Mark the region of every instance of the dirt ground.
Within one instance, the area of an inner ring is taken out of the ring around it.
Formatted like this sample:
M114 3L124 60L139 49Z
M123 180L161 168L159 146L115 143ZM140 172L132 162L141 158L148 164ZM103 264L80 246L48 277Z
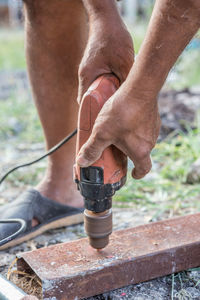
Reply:
M195 269L157 279L147 282L119 289L97 296L89 298L91 300L114 300L123 299L146 300L159 300L176 299L180 300L195 299L200 299L200 269ZM195 111L200 108L200 89L195 90L185 90L179 93L171 91L163 92L160 96L160 107L163 124L161 132L160 139L164 138L171 132L177 129L184 129L188 122L192 125L195 118ZM42 235L34 239L6 251L0 251L0 273L5 276L9 266L15 258L16 254L54 244L73 240L81 238L85 236L83 224L49 231ZM21 144L18 148L14 148L14 144L11 143L0 146L0 169L4 170L11 166L11 161L22 160L25 155L27 159L37 157L44 151L43 144ZM149 222L152 211L133 210L126 208L114 208L114 230L136 226ZM21 192L29 187L28 183L17 186L12 184L12 182L7 182L1 190L0 199L0 206L15 199ZM0 94L4 95L5 100L11 88L4 83L3 90L0 85ZM23 74L21 76L25 82L24 86L26 87L26 79ZM184 119L185 121L180 124L179 119ZM42 168L46 162L40 162ZM35 172L33 167L30 172Z

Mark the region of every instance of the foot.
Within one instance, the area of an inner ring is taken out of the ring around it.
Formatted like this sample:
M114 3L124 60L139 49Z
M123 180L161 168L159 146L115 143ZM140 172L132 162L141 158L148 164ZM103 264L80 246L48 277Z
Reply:
M77 189L77 187L73 179L73 174L71 170L72 170L73 166L71 166L70 167L68 162L68 167L67 169L63 167L63 165L59 166L59 164L56 164L56 166L51 166L50 162L49 164L46 173L43 179L35 188L37 190L44 196L45 196L53 200L62 204L69 205L75 207L79 207L77 208L83 207L83 198L80 193Z
M56 172L52 173L47 171L47 173L44 178L35 188L37 190L44 196L59 203L66 205L68 205L79 208L82 208L84 204L83 202L83 198L78 190L76 185L74 182L71 174L67 177L66 175L62 176L61 172ZM32 226L36 226L39 222L35 219L33 219L32 224ZM58 177L54 175L59 174Z
M82 208L83 206L83 198L80 193L77 189L76 185L73 181L67 180L54 181L45 179L34 188L37 190L44 196L49 198L59 203L72 206L75 207Z
M11 203L0 207L0 214L2 219L7 221L7 223L3 222L0 223L0 250L2 250L28 240L35 237L40 234L50 229L59 228L64 226L68 226L78 224L83 222L83 209L73 207L68 205L64 205L52 200L45 197L40 193L34 189L31 189L21 194L16 200ZM19 235L15 233L17 233L21 226L18 222L13 222L8 220L11 219L19 219L23 220L26 226L23 229L23 233ZM32 221L34 218L38 220L39 226L32 227ZM10 240L11 235L14 237ZM8 238L8 240L4 241L5 238Z

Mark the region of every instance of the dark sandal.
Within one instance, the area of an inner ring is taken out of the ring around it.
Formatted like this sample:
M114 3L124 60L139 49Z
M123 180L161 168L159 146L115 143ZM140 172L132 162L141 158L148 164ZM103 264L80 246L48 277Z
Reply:
M77 208L70 206L60 204L48 198L41 195L37 190L31 189L24 193L14 201L4 206L0 207L0 219L23 219L26 224L26 228L24 232L17 237L11 241L0 247L0 250L3 250L12 247L37 236L38 235L43 233L48 230L77 224L83 222L83 208ZM7 237L18 231L20 227L20 223L12 223L8 224L0 224L0 241ZM32 222L33 218L37 220L39 224L33 227L32 226Z

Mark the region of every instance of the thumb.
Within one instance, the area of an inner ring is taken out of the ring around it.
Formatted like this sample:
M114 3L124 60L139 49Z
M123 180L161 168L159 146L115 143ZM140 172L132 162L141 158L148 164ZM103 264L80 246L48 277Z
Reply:
M87 167L91 165L100 158L104 150L110 145L109 141L106 141L106 140L99 137L98 136L94 137L93 134L92 134L88 140L82 147L80 150L76 160L77 164L81 167Z

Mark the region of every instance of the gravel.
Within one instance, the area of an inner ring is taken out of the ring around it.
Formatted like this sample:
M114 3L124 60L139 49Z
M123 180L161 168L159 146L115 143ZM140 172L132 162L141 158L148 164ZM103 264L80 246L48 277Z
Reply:
M163 300L172 299L171 295L173 290L173 299L200 299L200 284L195 286L200 279L200 271L194 269L194 271L184 272L179 275L174 275L174 285L172 282L172 275L167 276L136 285L132 285L93 297L88 298L88 300L116 300L123 299L146 300ZM32 240L12 248L6 251L2 251L0 254L0 273L5 276L7 272L8 268L15 258L15 255L21 252L32 250L57 243L69 241L81 238L85 236L83 225L75 225L77 226L72 226L49 231L44 234L39 236ZM144 212L132 211L129 209L114 209L114 230L140 225L146 223L148 219Z

